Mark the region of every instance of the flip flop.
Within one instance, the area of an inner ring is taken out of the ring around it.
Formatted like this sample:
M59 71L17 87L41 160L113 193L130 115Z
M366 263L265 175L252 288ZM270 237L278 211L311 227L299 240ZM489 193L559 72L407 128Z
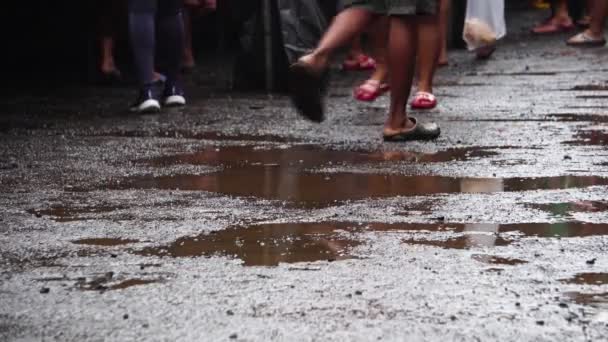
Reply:
M582 32L567 40L566 44L570 46L581 47L600 47L606 45L606 39L604 38L598 39L591 37L584 32Z
M343 70L352 71L359 71L372 70L376 68L376 63L374 59L366 55L362 54L353 59L348 59L343 62L342 66Z
M532 29L532 32L536 34L549 34L565 32L575 29L575 25L572 23L565 24L561 23L555 23L550 20L546 22L538 25Z
M323 87L323 73L317 72L304 62L298 61L290 66L289 75L289 80L290 96L294 105L298 111L300 115L311 121L319 123L324 120L324 111L322 91Z
M384 128L383 138L385 142L401 142L417 140L432 140L437 139L440 135L441 131L438 125L434 123L425 123L427 124L418 123L416 118L412 117L408 118L414 123L414 127L406 130L395 130Z
M415 94L413 101L411 103L411 108L416 109L432 109L436 107L437 103L436 97L432 94L427 92L420 91Z
M379 97L386 93L389 89L389 84L378 81L378 80L369 79L355 89L354 94L355 98L360 101L369 102L373 102Z

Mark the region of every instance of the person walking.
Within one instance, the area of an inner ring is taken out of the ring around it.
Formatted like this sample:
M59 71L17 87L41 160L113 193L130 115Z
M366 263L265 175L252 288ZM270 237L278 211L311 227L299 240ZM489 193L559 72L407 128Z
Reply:
M582 32L570 38L566 43L571 46L601 47L607 44L604 35L604 31L607 15L608 17L608 1L602 0L596 0L591 5L591 9L589 12L591 14L588 28Z
M351 0L348 8L337 16L314 51L302 57L290 67L290 81L292 101L301 114L312 121L321 122L324 118L322 100L323 76L327 69L331 57L337 49L347 44L374 21L384 15L388 15L390 20L388 51L388 63L390 71L389 85L391 90L391 97L389 113L383 129L383 140L392 142L414 140L435 140L440 134L440 128L434 123L423 124L407 114L406 107L412 85L417 48L417 33L429 25L437 25L437 9L438 5L436 0Z
M180 78L180 67L184 49L184 26L182 14L182 0L128 0L129 22L129 30L139 88L139 94L137 100L131 107L131 111L141 113L158 112L161 107L161 101L163 106L184 106L186 102ZM160 57L166 78L161 96L154 83L155 53L157 46L156 34L158 34Z

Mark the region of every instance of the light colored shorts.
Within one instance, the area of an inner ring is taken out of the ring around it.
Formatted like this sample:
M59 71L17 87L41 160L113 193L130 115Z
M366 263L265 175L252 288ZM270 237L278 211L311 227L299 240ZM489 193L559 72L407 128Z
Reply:
M377 14L394 15L436 15L438 8L438 0L344 0L346 7L354 7L363 8Z

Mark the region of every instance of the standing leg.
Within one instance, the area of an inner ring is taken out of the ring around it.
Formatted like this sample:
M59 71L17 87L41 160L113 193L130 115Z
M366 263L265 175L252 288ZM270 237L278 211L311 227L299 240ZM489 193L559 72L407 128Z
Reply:
M415 118L407 117L406 106L413 80L417 48L418 28L428 25L436 25L438 19L434 16L393 16L391 20L389 43L389 63L391 94L390 111L383 132L385 141L421 140L436 139L440 133L439 127L434 124L424 124L417 122ZM439 50L434 49L435 60Z
M390 89L387 83L389 74L388 70L387 55L388 55L387 48L388 41L389 19L387 16L383 16L376 21L371 32L371 37L373 41L373 57L376 62L376 68L369 79L355 89L355 97L361 101L373 101Z
M570 30L574 28L574 25L571 18L569 13L568 4L567 0L557 0L554 8L554 12L551 18L545 22L538 25L532 29L532 32L538 34L544 34L560 32Z
M385 124L384 135L389 136L400 132L400 131L413 128L414 123L408 119L406 111L406 105L410 94L414 73L417 45L417 34L415 18L409 20L405 17L390 17L388 64L391 75L390 79L391 95L389 116Z
M136 72L140 91L140 95L136 102L131 108L132 111L141 112L152 112L157 111L161 108L153 87L154 75L155 39L155 30L156 0L129 0L129 30Z
M437 66L441 43L440 38L441 38L440 29L439 16L418 19L417 32L417 54L419 81L418 82L418 91L412 103L412 108L423 109L433 109L438 102L433 94L433 82L434 76Z
M606 22L606 18L608 15L608 1L603 0L601 1L595 1L593 5L590 23L589 27L584 31L570 38L567 42L568 45L575 46L604 46L606 42L604 35L604 29Z
M193 70L196 66L193 50L192 39L192 24L194 13L196 9L195 7L187 7L183 10L184 32L184 44L183 63L183 67L185 71L189 71Z
M180 77L180 70L184 49L184 26L181 0L160 0L159 6L158 23L159 46L161 47L161 60L165 63L166 74L167 78L163 95L165 105L172 106L184 105L186 103Z
M100 61L99 68L102 75L110 77L120 77L120 73L116 66L114 56L114 50L116 31L116 24L113 22L116 20L116 16L120 14L118 10L120 4L115 0L110 1L106 0L99 0L97 10L99 14L98 20L99 34Z
M440 50L438 62L438 66L443 66L448 65L447 43L448 27L450 19L451 0L440 0L439 15L440 44Z

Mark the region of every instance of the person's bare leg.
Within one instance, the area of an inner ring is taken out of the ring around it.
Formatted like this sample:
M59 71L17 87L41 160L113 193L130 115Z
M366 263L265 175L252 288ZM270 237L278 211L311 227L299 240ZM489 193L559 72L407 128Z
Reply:
M376 62L376 68L369 79L371 79L382 83L386 81L389 73L388 68L388 49L387 49L389 29L389 17L383 16L377 20L372 31L373 47L373 56Z
M438 61L438 66L443 66L448 65L447 42L447 38L450 13L451 4L451 0L441 0L440 3L439 21L440 39L440 51Z
M389 69L391 74L390 79L391 94L390 107L390 112L384 127L384 134L389 135L394 134L407 129L413 128L414 124L408 118L406 111L406 105L411 89L414 73L417 44L417 31L416 33L417 18L409 17L391 17L390 20L388 57Z
M108 75L113 74L118 72L115 62L114 57L114 38L106 36L101 38L100 42L101 54L101 62L100 69L102 73Z
M418 63L418 73L419 77L418 84L418 91L433 93L433 80L437 65L441 41L440 41L441 33L440 35L439 18L436 16L431 16L417 19L417 49L418 53L417 57Z
M196 65L194 56L193 52L192 39L192 22L193 10L189 8L183 9L184 29L184 49L182 66L189 69L194 68Z
M606 22L606 18L608 15L608 1L604 0L594 1L593 6L593 10L589 13L592 13L589 28L584 32L589 36L595 39L600 39L604 38L604 29Z
M300 58L299 62L307 64L315 70L321 70L326 67L333 53L339 48L344 46L350 42L366 28L371 23L375 16L374 14L366 10L359 8L349 8L337 15L329 28L319 43L316 49L311 53Z
M555 26L558 30L569 29L573 27L573 22L569 14L568 5L567 0L557 0L555 4L554 11L552 17L545 22L536 26L533 30L534 33L551 33L556 32Z

